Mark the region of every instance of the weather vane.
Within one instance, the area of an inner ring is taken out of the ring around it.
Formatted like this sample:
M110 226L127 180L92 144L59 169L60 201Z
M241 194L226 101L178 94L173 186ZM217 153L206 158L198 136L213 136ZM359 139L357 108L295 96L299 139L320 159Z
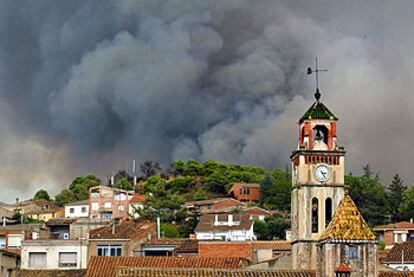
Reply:
M316 90L315 97L318 102L319 100L321 95L319 91L318 76L318 72L326 72L329 70L325 69L318 69L318 60L316 56L315 58L315 70L312 70L309 66L307 69L307 75L312 75L310 74L315 73L316 81Z

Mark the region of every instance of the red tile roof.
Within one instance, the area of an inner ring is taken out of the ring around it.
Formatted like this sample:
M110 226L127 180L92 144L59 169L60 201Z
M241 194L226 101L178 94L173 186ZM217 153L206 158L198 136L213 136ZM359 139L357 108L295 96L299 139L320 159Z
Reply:
M414 277L414 273L412 272L393 271L382 271L384 272L379 272L378 277Z
M117 268L118 276L127 277L145 277L149 276L160 277L195 277L193 276L202 277L214 277L218 276L225 277L253 277L251 276L260 277L316 277L315 271L304 271L282 270L256 270L258 269L250 270L242 269L238 270L196 269L187 269L179 268L165 269L159 268L155 269L143 268Z
M377 226L373 229L376 231L382 231L390 229L392 230L401 229L409 229L414 230L414 223L411 223L407 221L403 221L401 222L392 223L385 225Z
M145 201L145 195L136 193L133 197L133 198L129 200L129 203L133 203L131 204L137 203L141 203Z
M145 245L171 245L176 246L176 252L198 252L198 245L199 241L198 240L183 238L177 238L173 239L167 238L162 238L158 239L155 239L145 242L144 246Z
M351 268L348 266L344 264L339 265L335 270L335 273L349 273L353 272L352 268Z
M155 224L147 221L136 222L132 220L124 219L120 223L115 225L115 232L113 232L113 224L94 229L90 231L90 239L133 239L142 236L146 236L146 235L155 231Z
M402 259L402 252L404 252L404 262L409 263L414 263L414 240L410 240L400 244L395 244L393 247L389 252L386 258L383 259L383 263L401 263Z
M209 257L157 257L153 256L135 257L104 257L92 256L89 262L87 270L86 277L116 277L116 269L120 267L139 268L155 268L159 269L170 268L201 268L224 269L235 269L243 267L247 262L241 258Z
M84 277L85 275L86 270L81 269L77 269L73 270L72 269L60 270L35 270L24 269L20 270L20 277Z
M284 251L291 251L291 245L290 241L254 241L253 244L254 248L257 249L268 249Z

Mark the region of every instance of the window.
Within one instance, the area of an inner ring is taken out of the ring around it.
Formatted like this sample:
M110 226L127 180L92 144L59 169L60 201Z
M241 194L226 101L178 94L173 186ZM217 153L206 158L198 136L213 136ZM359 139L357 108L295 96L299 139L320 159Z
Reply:
M357 246L349 246L349 250L348 257L350 259L357 259L358 257L358 250Z
M329 224L332 218L332 199L328 197L325 201L325 226L326 228Z
M42 252L30 252L29 255L29 267L32 268L45 268L46 266L46 253Z
M318 233L318 200L317 198L313 198L312 201L312 207L311 205L312 210L311 212L312 214L311 219L312 217L311 221L312 227L311 225L312 233Z
M93 211L97 211L99 208L99 203L95 203L97 202L93 203L92 202L91 207Z
M214 207L213 206L212 204L208 204L207 207L208 210L210 210Z
M124 205L120 205L119 207L118 205L118 210L120 211L124 211L125 210L125 206Z
M87 211L86 207L82 207L81 210L82 213L86 213Z
M69 211L70 214L73 214L74 212L74 208L70 208Z
M111 208L112 207L112 203L110 202L105 202L104 204L104 208Z
M116 194L114 198L116 198L114 199L120 201L125 200L127 199L126 194L122 193L118 194Z
M6 247L6 238L4 236L0 236L0 249L2 249Z
M248 188L241 188L240 190L240 194L245 195L251 194L250 193L250 189Z
M98 245L97 248L97 256L122 256L122 245Z
M77 267L77 253L75 252L63 252L59 253L59 267Z
M108 212L104 212L106 213L102 213L102 217L104 220L108 220L112 219L112 213Z
M21 243L22 239L21 235L9 235L7 239L7 244L9 248L21 248Z

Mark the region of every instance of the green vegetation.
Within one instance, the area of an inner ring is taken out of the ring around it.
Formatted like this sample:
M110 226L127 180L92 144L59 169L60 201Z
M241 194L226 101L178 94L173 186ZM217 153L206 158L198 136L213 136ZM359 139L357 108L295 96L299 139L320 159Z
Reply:
M45 200L50 201L51 199L49 194L46 190L42 189L41 189L39 190L35 193L35 194L33 198L35 200Z
M90 175L83 177L85 176L76 177L69 186L69 188L62 191L62 192L55 196L55 203L60 206L70 202L84 200L88 199L89 195L89 188L96 186L101 184L101 181L97 177L92 175Z
M161 234L165 237L170 238L179 238L180 236L180 234L177 229L175 225L167 223L162 223L160 227Z
M258 240L268 240L285 239L285 231L290 228L290 224L289 220L282 216L283 215L275 214L268 217L263 221L255 218L254 231L257 236Z

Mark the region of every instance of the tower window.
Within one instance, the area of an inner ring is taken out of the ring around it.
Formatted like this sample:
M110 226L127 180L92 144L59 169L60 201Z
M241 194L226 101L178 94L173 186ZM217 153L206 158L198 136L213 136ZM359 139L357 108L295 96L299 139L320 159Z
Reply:
M357 246L349 246L348 258L351 259L357 259L358 257L358 250Z
M330 222L332 218L332 199L328 197L325 201L325 227L327 227Z
M318 233L318 200L317 198L313 198L312 201L312 218L311 222L312 224L312 233Z
M326 126L322 125L318 125L314 127L312 131L313 131L313 140L315 141L319 140L325 143L326 144L328 144L328 130Z

